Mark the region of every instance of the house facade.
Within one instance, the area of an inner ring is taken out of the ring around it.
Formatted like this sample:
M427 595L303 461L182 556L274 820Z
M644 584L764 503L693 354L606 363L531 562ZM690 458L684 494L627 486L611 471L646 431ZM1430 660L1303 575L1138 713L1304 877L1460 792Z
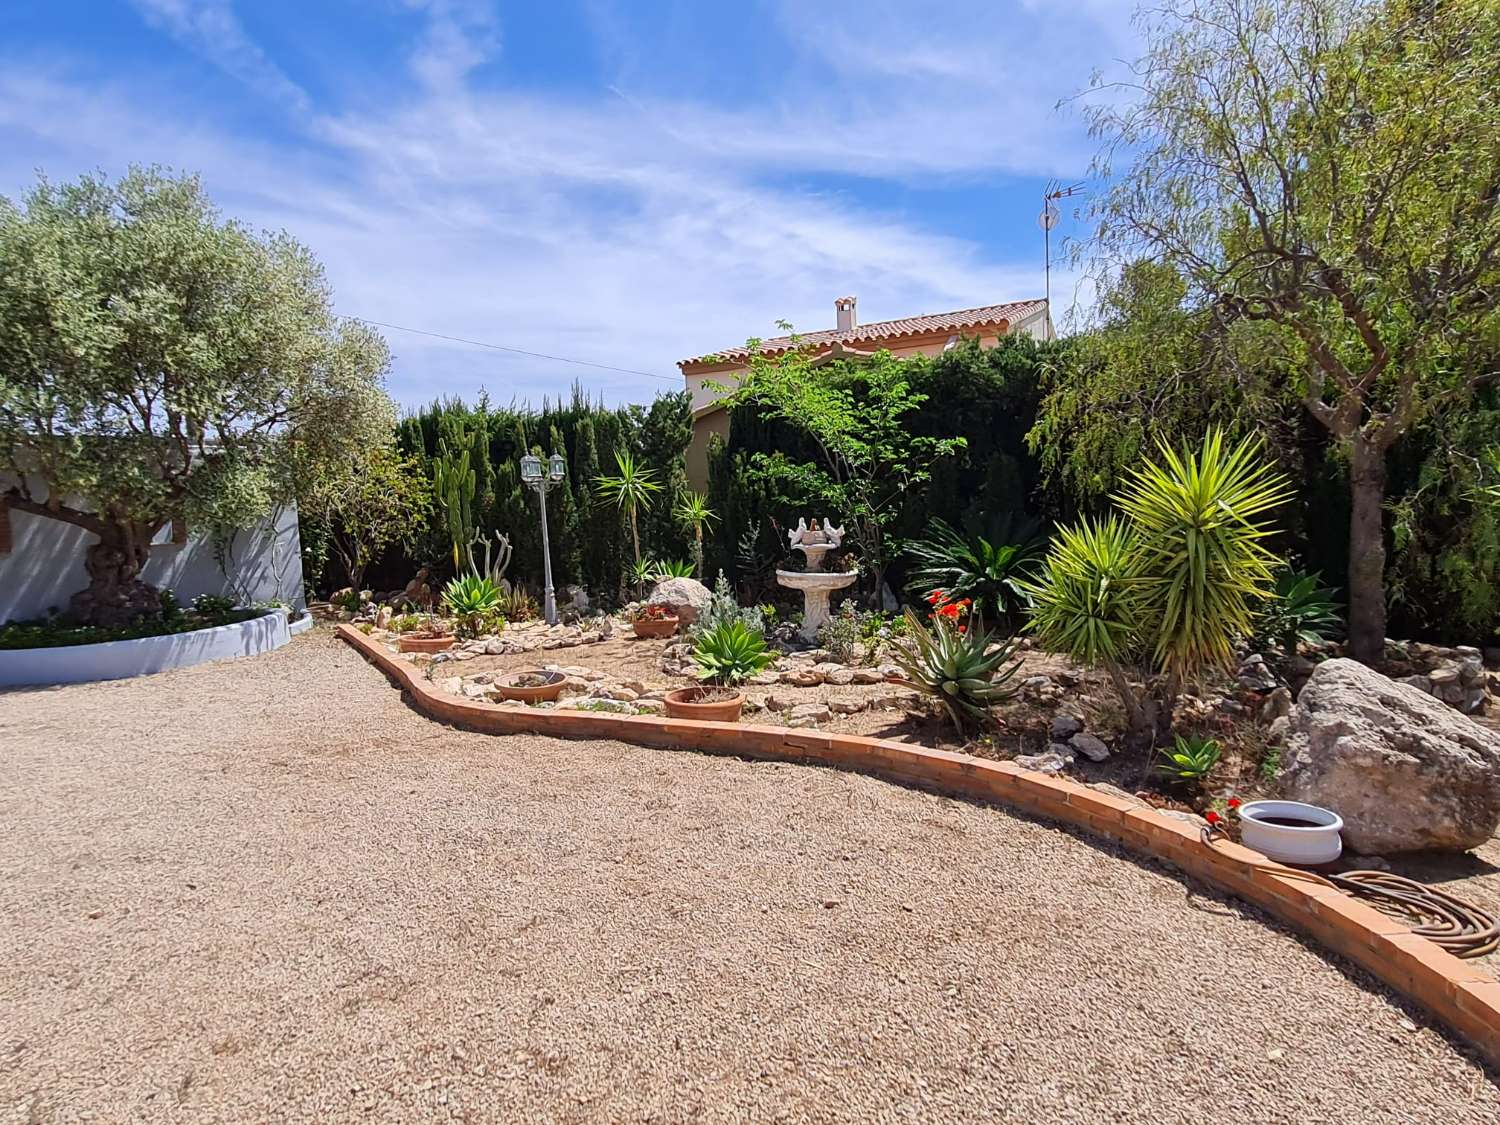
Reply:
M898 357L941 354L968 338L977 338L982 347L994 347L1003 336L1022 332L1038 339L1051 339L1054 333L1046 300L1039 299L862 324L857 319L857 298L850 296L835 300L836 328L764 340L759 344L759 353L773 358L796 347L813 351L816 364L865 357L883 349ZM735 386L749 367L750 351L743 345L712 354L683 360L678 364L693 402L693 437L687 452L686 473L692 487L702 492L707 486L709 441L714 433L728 439L728 413L712 385Z

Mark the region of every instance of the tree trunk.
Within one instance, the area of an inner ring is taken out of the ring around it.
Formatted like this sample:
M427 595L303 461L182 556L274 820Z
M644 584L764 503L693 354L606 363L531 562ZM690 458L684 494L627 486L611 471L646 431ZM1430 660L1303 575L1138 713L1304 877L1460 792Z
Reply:
M70 615L81 622L107 626L127 624L136 618L161 613L160 591L138 578L148 559L153 529L142 523L106 519L98 533L99 541L88 548L85 557L85 567L90 579L90 586L70 599Z
M1383 659L1386 618L1384 575L1385 553L1383 530L1383 510L1386 470L1384 449L1357 431L1351 439L1351 515L1349 541L1350 555L1348 575L1349 615L1348 653L1351 657L1373 667Z

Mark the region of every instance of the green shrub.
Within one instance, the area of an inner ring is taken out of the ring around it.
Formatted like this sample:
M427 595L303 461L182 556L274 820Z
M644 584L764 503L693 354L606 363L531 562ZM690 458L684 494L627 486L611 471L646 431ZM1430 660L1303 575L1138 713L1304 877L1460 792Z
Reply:
M937 698L960 731L970 722L981 723L988 720L991 706L1016 694L1010 682L1021 665L1016 637L1001 640L996 634L980 629L968 629L942 617L934 617L930 630L909 608L905 613L907 640L896 647L893 658L917 690Z
M749 627L743 620L727 620L698 635L694 642L693 660L698 666L698 677L708 683L723 686L736 685L761 671L775 660L775 654L767 647L764 637L757 629Z

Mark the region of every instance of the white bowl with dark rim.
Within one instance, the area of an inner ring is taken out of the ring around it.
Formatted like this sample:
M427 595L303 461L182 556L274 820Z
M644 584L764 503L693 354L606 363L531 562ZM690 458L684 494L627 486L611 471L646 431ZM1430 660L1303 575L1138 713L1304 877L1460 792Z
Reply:
M1244 803L1239 809L1241 842L1246 846L1260 852L1274 861L1299 866L1318 866L1334 862L1342 853L1341 831L1344 821L1331 810L1299 802L1279 800L1261 800Z

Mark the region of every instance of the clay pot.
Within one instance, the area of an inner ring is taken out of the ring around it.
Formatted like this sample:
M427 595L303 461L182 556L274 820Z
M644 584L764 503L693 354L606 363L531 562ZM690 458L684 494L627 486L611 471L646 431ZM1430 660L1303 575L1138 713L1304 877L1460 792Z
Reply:
M409 635L403 634L398 641L398 652L435 653L446 650L454 644L455 637L451 635L436 637Z
M738 722L745 699L739 692L730 699L707 702L697 701L705 694L716 689L699 686L679 689L667 693L664 702L667 717L713 721Z
M539 670L524 670L506 675L493 681L493 693L506 700L514 700L528 703L558 700L567 679L562 673ZM531 676L537 676L545 679L546 683L530 686L517 686L514 681Z
M636 636L643 638L664 638L676 634L680 618L674 617L660 619L652 619L642 618L634 621L632 627Z

